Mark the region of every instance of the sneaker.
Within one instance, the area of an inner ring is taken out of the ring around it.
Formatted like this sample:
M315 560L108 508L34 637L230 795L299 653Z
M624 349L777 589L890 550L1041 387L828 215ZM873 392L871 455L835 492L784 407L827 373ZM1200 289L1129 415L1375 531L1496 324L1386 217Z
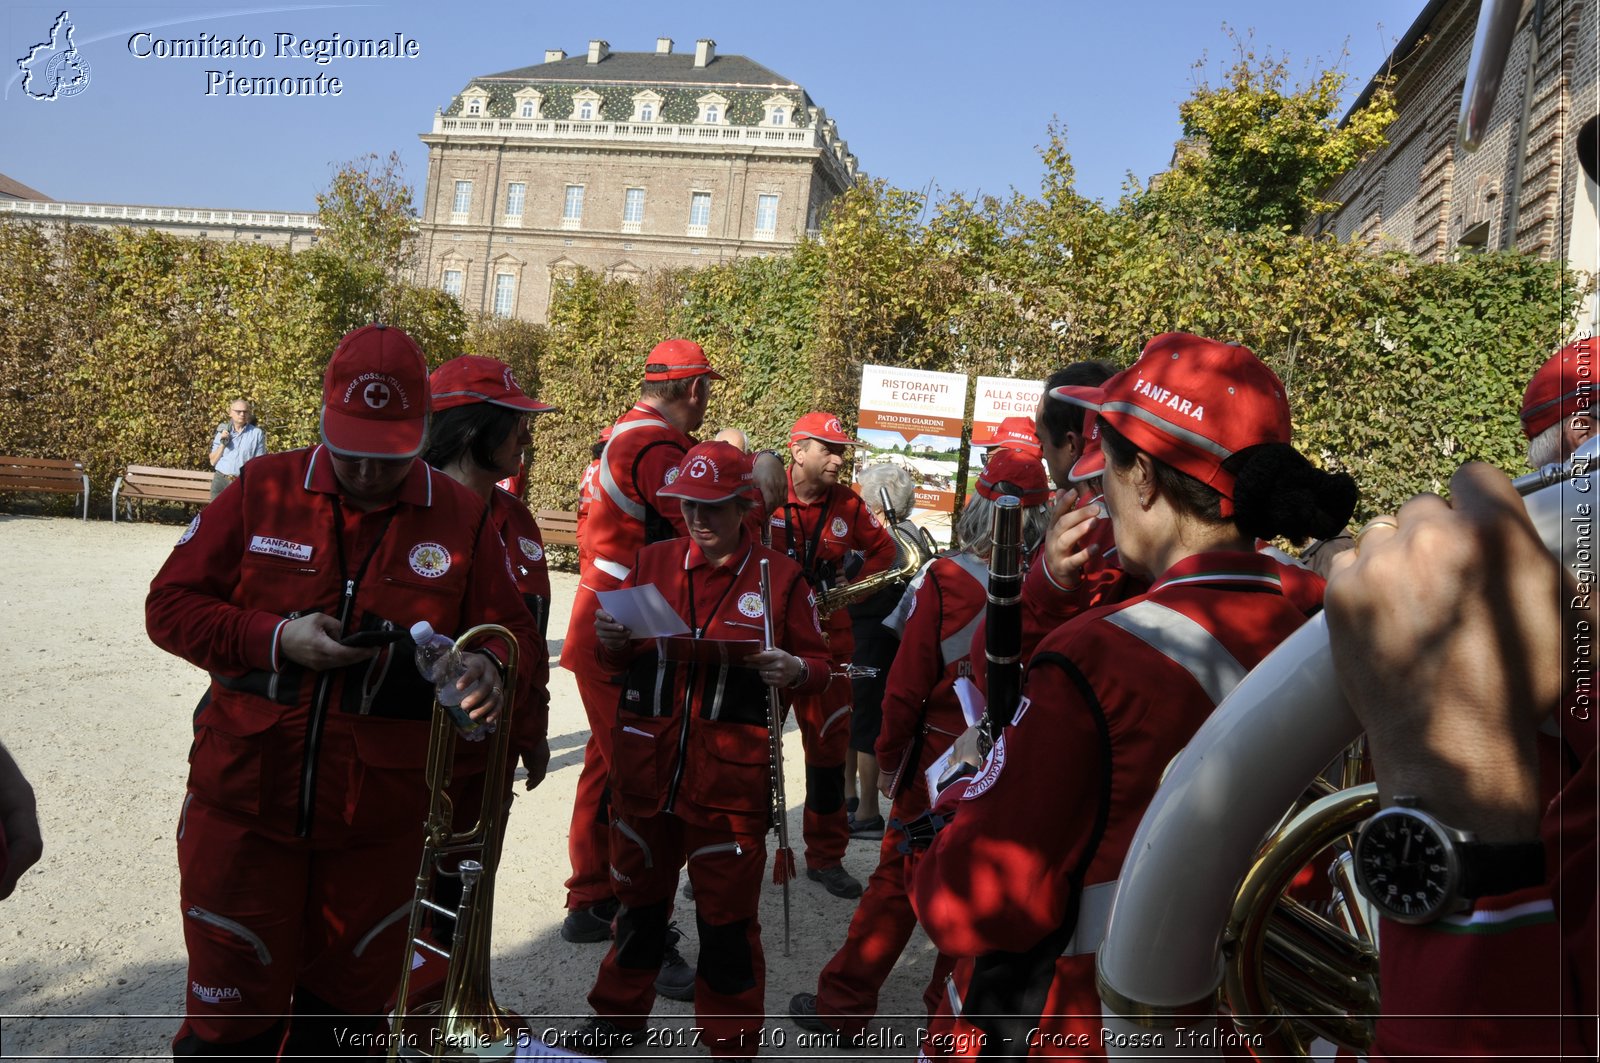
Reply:
M663 959L658 976L655 981L655 988L658 995L680 1002L692 1002L695 994L695 980L696 974L694 966L685 960L677 948L682 936L675 923L670 923L667 930Z
M600 1057L630 1052L635 1046L638 1031L623 1030L612 1020L600 1017L593 1017L576 1027L560 1031L558 1041L560 1047L575 1051L584 1056Z
M851 819L849 823L850 835L852 839L879 840L883 838L886 823L881 815L865 820Z
M848 899L859 898L863 892L863 886L841 866L837 865L825 869L808 868L806 874L809 879L823 884L829 893L837 897Z
M576 909L569 911L563 922L560 933L564 940L573 943L595 943L609 940L612 935L612 924L619 907L619 902L613 898L587 908Z
M817 995L810 993L799 993L792 997L788 1006L788 1017L804 1030L824 1034L838 1034L837 1030L817 1013Z

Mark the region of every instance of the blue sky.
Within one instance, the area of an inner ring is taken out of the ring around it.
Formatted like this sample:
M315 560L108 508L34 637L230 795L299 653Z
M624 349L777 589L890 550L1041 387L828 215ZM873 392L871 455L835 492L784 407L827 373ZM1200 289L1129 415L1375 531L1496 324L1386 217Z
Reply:
M315 4L139 2L68 4L91 82L72 97L42 103L23 94L16 61L47 36L63 5L10 2L0 14L0 171L58 200L276 210L312 210L336 163L370 152L398 150L419 193L426 177L426 150L417 137L471 77L540 62L547 47L581 54L590 38L607 39L613 51L650 51L661 34L691 52L698 37L713 38L719 53L744 54L800 84L834 118L864 170L905 188L974 192L1036 191L1040 170L1035 150L1053 116L1065 123L1081 193L1114 200L1128 171L1143 179L1165 167L1177 132L1177 105L1195 85L1194 63L1205 55L1218 72L1233 53L1223 23L1290 57L1298 75L1335 62L1350 74L1346 99L1358 93L1423 6L1423 0L1345 0L1337 5L1280 0L1106 3L993 0L980 4L942 0L822 0L776 7L754 2L533 2ZM416 59L337 59L327 65L272 55L276 32L303 37L385 37L400 33L418 42ZM344 85L339 97L265 98L206 96L208 69L248 76L337 76ZM128 38L143 29L160 38L243 35L264 41L267 58L135 58Z

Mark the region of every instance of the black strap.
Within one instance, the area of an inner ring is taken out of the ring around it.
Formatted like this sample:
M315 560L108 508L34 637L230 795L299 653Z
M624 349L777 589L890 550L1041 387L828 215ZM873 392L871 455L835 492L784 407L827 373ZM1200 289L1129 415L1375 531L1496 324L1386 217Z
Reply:
M737 584L753 552L753 547L747 549L745 556L734 571L728 585L713 605L707 616L706 623L703 628L698 622L695 592L695 581L685 573L689 596L689 623L696 639L703 638L705 632L718 613ZM684 558L685 568L687 570L688 551L686 546Z
M823 530L826 526L833 495L831 488L825 493L819 518L813 532L807 542L804 526L799 519L799 509L794 503L786 501L782 504L786 519L785 526L789 556L799 563L808 580L814 584L820 575L815 568ZM803 548L797 554L794 529L799 526L803 541ZM792 491L792 470L789 481Z

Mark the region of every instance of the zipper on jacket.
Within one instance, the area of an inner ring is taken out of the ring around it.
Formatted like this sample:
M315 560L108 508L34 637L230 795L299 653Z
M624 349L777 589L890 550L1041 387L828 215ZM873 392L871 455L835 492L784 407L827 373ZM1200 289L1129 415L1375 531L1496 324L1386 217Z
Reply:
M731 852L736 856L741 856L745 853L740 843L734 841L704 846L693 851L688 856L688 860L721 852Z
M648 845L642 837L622 819L618 817L613 824L617 830L641 849L644 861L645 870L653 869L653 855Z
M687 744L693 716L692 708L695 684L698 677L699 668L698 664L690 663L686 671L682 704L683 724L681 729L677 761L663 808L663 812L672 812L685 765ZM703 637L703 629L696 629L694 638L699 639Z
M333 669L321 672L314 696L307 730L296 835L303 838L309 836L313 816L316 786L316 770L322 732L326 717L328 697L334 674ZM338 618L341 636L347 627L355 595L356 583L355 579L346 579Z

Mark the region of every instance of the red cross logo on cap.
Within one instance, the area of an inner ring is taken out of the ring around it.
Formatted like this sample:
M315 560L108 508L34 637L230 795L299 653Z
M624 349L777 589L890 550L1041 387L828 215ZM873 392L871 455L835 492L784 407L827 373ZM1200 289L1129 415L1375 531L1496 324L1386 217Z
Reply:
M377 381L368 385L363 394L363 398L369 407L375 409L381 409L387 405L390 399L390 389L385 385Z
M691 478L697 479L704 478L710 470L708 462L703 458L697 458L689 467L688 472Z
M840 422L835 416L828 420L826 427L829 431L842 434L843 430Z

